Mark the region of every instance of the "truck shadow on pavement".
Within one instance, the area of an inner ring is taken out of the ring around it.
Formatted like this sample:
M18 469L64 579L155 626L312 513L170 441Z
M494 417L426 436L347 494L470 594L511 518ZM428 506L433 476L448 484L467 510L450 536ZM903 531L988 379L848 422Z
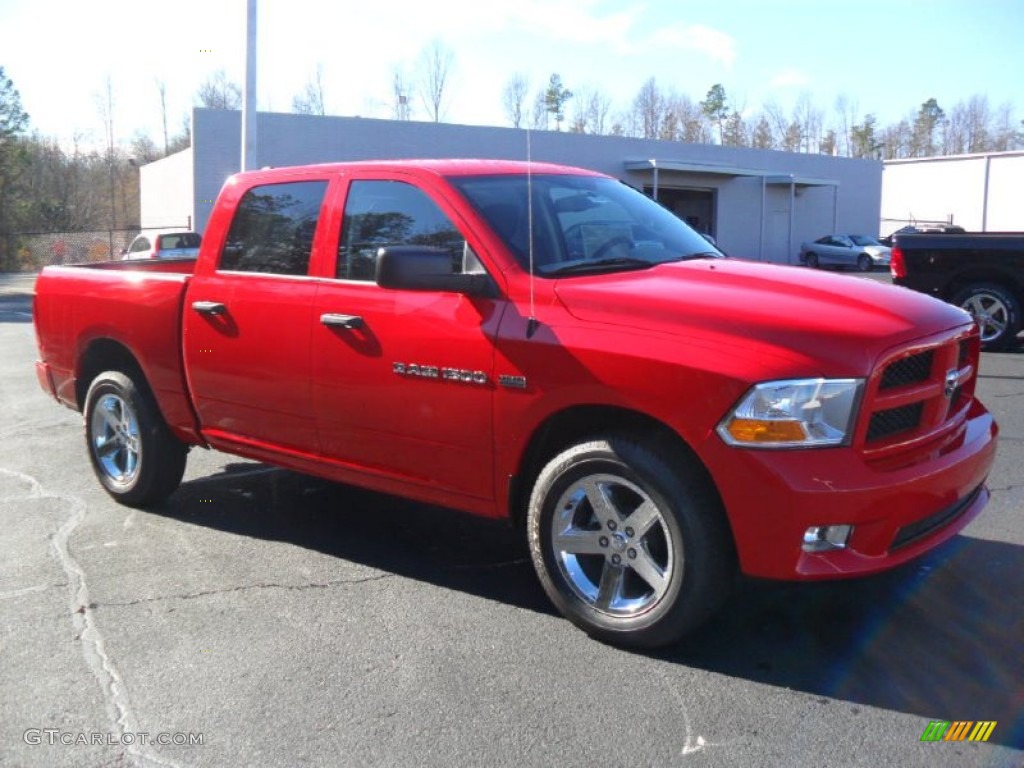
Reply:
M1018 546L960 536L920 560L889 573L861 580L803 584L743 581L725 607L709 623L677 646L647 655L660 660L771 685L799 690L818 697L822 706L849 701L851 717L861 705L900 711L927 719L999 721L988 741L1018 748L1024 745L1024 611L1024 549ZM223 473L183 484L169 501L150 512L233 534L287 543L409 578L545 614L555 614L535 577L525 548L510 525L270 468L254 473L259 464L229 464Z

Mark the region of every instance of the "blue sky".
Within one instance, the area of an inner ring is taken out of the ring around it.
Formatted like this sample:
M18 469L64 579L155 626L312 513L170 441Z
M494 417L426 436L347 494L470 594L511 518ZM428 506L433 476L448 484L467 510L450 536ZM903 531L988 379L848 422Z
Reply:
M1024 0L857 0L721 0L698 2L687 0L375 0L259 0L259 109L283 112L320 64L329 113L388 118L391 80L397 67L414 79L418 55L436 39L454 53L447 121L474 124L507 124L501 105L501 91L511 73L525 73L536 90L556 71L572 90L598 89L612 99L614 109L626 109L645 80L653 75L661 87L701 100L713 83L722 83L734 104L752 113L771 100L788 109L804 93L831 118L836 97L844 93L861 114L873 111L883 124L902 118L932 96L946 109L976 94L986 94L992 107L1012 102L1018 121L1024 117ZM131 0L0 0L0 64L19 90L34 130L66 140L77 133L86 143L104 136L96 98L109 74L115 95L115 134L124 142L139 130L157 140L160 123L156 79L166 80L171 128L178 129L200 81L219 68L240 82L243 76L245 0L178 0L174 4ZM427 112L417 103L414 118L426 119Z

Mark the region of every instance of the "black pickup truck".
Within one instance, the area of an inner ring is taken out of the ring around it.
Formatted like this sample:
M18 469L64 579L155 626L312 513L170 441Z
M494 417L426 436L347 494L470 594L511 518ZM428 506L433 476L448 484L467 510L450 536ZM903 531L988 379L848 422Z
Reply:
M1022 307L1024 303L1024 233L899 234L894 237L890 268L894 284L932 295L965 309L974 316L980 327L983 348L987 350L1005 349L1014 345L1022 326Z

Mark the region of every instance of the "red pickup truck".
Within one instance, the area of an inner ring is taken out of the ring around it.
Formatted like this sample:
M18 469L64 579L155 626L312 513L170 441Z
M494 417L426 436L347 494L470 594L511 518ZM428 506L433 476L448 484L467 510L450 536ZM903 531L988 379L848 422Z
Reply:
M331 479L520 523L546 594L568 618L596 637L639 648L668 644L694 628L720 606L738 574L796 580L864 575L907 562L956 534L984 508L998 427L974 394L980 355L978 331L966 312L929 297L864 280L729 259L671 214L628 186L606 176L554 165L487 161L408 161L279 168L230 177L214 207L197 260L46 268L38 280L35 304L39 383L57 400L84 413L88 453L101 484L119 502L140 507L159 502L176 490L190 447L214 448Z

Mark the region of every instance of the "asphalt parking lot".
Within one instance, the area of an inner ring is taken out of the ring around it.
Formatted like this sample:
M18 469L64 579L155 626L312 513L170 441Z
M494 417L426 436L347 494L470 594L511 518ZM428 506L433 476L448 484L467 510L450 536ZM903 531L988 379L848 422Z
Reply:
M1023 766L1024 748L1024 351L982 355L980 393L1002 427L988 510L943 549L894 573L861 581L806 585L745 582L720 615L687 642L656 655L627 652L597 643L554 614L517 543L502 525L317 480L214 452L192 451L184 485L167 503L145 513L118 506L95 483L82 441L80 416L49 401L36 384L29 281L4 279L0 289L0 766L446 765L531 766ZM988 743L920 741L931 720L996 721Z

